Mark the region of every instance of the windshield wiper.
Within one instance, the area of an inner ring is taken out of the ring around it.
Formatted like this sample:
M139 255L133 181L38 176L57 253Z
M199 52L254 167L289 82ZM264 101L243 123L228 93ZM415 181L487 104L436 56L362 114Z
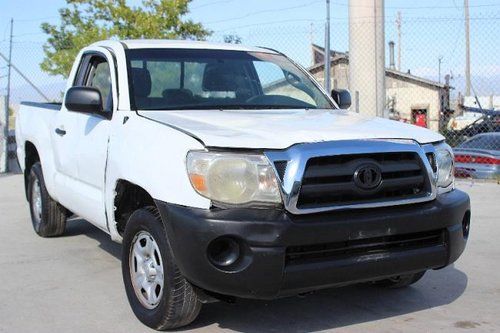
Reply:
M293 105L253 105L235 104L213 105L203 105L198 104L194 105L181 105L173 107L172 106L166 107L158 107L149 109L145 108L142 110L153 111L165 111L188 110L248 110L271 109L314 109L317 107L308 107Z

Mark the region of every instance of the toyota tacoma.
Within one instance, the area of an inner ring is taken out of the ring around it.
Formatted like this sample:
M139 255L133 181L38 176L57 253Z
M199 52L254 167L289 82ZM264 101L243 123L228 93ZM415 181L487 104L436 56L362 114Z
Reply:
M187 325L196 318L203 303L241 298L271 299L366 281L380 286L403 287L418 281L427 270L442 268L456 261L463 251L469 234L470 206L468 195L454 188L453 152L439 133L383 118L365 117L348 110L351 100L347 90L324 91L308 72L281 53L271 49L187 41L143 40L101 41L82 49L73 65L62 104L23 103L16 120L17 153L23 172L34 231L43 238L63 235L67 218L77 214L123 244L122 271L126 293L133 312L145 325L162 331Z

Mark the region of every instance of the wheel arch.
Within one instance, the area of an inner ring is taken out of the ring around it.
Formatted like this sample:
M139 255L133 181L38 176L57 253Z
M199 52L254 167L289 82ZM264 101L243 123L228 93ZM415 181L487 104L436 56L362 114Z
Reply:
M115 225L114 226L119 235L122 236L126 225L131 214L138 209L150 206L156 206L152 196L142 187L127 180L122 179L118 179L115 188L115 195L113 200L114 208L113 217Z
M41 161L39 153L35 145L30 141L26 141L24 145L25 158L24 165L25 165L24 172L24 176L25 192L26 198L28 201L28 189L29 177L31 170L32 166L36 163Z

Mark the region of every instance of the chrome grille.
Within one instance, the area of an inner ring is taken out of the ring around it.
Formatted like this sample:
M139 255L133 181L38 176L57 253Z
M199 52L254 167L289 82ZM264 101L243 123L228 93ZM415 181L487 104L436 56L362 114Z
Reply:
M399 200L425 196L431 188L423 165L418 154L410 152L395 152L391 153L361 154L317 157L308 160L303 177L297 205L298 208L313 208L332 205L366 203L383 200ZM367 164L374 165L381 172L381 179L380 184L372 189L361 188L355 183L356 169Z
M341 209L372 208L430 201L436 198L437 191L435 181L436 174L433 165L435 149L432 144L420 145L412 140L391 140L351 140L298 144L284 150L267 151L265 154L273 165L279 182L285 208L292 214L309 214ZM369 170L375 170L382 175L374 178L381 183L361 189L359 176L354 184L353 177L363 163L370 165Z

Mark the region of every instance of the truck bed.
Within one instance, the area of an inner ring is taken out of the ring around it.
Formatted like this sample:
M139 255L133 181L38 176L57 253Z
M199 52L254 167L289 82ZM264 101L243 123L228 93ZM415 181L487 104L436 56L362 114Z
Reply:
M31 102L27 101L29 102L21 102L21 106L22 105L33 107L46 109L55 110L57 111L61 109L62 105L62 103L45 103L35 102Z

